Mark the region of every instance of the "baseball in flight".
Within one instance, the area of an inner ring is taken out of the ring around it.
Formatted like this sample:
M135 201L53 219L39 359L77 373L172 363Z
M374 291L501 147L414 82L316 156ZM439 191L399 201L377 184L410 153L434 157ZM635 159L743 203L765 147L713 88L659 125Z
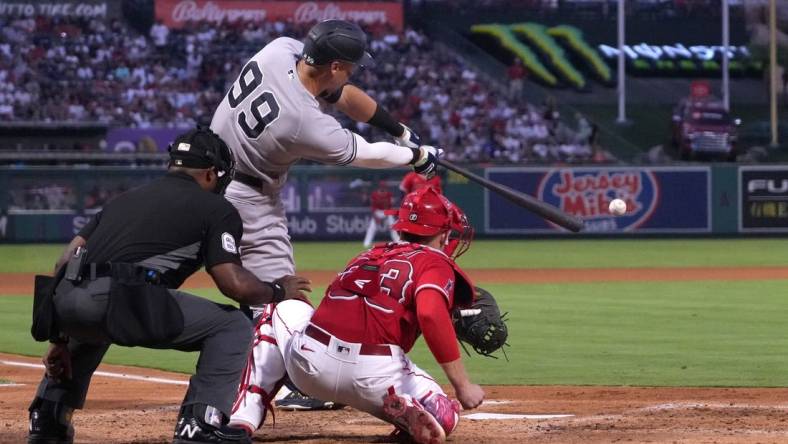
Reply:
M626 212L627 208L625 201L621 199L615 199L610 202L609 207L609 211L613 214L618 216L622 215Z

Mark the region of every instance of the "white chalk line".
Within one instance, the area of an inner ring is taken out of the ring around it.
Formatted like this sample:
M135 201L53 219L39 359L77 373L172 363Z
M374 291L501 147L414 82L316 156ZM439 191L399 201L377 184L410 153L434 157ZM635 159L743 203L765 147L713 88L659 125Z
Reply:
M165 384L188 386L188 381L165 378L120 373L101 371L96 371L93 375L99 376L122 379ZM45 368L43 364L35 364L23 362L0 360L0 365L41 369Z
M23 386L26 384L10 383L0 383L0 388L9 387L16 387Z
M748 404L726 403L713 403L691 402L679 402L675 403L670 403L658 404L637 409L639 411L659 411L682 410L707 408L712 409L725 409L729 410L734 409L778 410L788 410L788 405L756 405Z
M464 418L472 420L500 420L523 419L549 419L573 417L575 415L567 414L512 414L490 413L485 413L480 412L461 416Z

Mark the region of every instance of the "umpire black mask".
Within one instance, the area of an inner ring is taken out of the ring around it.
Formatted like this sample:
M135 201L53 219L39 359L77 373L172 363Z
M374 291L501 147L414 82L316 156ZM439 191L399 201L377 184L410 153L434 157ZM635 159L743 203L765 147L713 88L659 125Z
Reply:
M176 166L185 168L204 169L211 168L215 171L217 178L217 184L213 192L219 194L223 194L228 185L232 181L235 169L235 163L229 148L219 136L206 127L198 126L197 128L186 133L179 135L169 147L170 159L170 166Z

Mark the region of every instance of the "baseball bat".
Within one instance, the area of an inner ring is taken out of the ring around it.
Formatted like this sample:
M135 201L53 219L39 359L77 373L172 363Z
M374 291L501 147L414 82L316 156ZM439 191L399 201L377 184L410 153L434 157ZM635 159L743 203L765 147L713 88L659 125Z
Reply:
M497 193L515 204L528 210L544 218L573 232L578 232L582 230L584 226L583 220L578 217L568 214L554 206L539 200L529 195L517 191L499 183L490 180L475 174L468 170L457 165L450 161L442 159L438 159L438 164L479 184L487 189Z

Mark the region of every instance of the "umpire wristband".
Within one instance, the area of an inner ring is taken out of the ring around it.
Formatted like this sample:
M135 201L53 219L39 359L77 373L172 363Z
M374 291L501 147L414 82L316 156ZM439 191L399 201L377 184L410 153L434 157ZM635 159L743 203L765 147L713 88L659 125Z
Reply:
M382 129L394 137L401 137L406 129L396 120L379 104L377 104L376 109L372 117L367 122L368 124Z
M264 282L269 285L272 291L272 302L277 303L283 301L286 293L284 288L281 284L274 282Z

